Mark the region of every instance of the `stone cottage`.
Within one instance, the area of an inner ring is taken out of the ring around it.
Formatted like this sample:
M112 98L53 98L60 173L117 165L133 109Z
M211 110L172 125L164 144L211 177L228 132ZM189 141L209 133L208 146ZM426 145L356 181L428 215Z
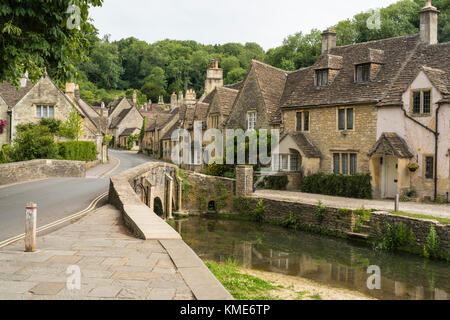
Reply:
M37 123L44 118L56 119L65 122L74 108L81 116L83 120L83 135L81 140L86 141L91 141L96 143L100 158L102 136L101 123L96 121L99 116L91 107L79 98L79 88L77 93L75 85L69 87L74 89L68 94L63 93L53 82L49 76L42 77L34 84L26 75L21 79L19 88L14 87L8 83L4 82L0 84L0 120L5 120L7 124L3 129L3 133L0 133L0 144L10 144L15 138L17 131L17 125L29 123ZM91 113L95 113L96 117L91 117Z
M421 30L420 35L412 35L340 47L336 47L336 33L330 29L323 33L322 54L313 66L289 73L281 100L282 122L281 127L285 134L280 143L280 169L308 174L319 172L345 174L370 173L372 177L373 192L375 197L391 198L398 194L415 193L420 198L444 195L449 191L449 119L450 114L448 93L450 88L449 67L450 43L437 44L437 10L429 4L420 12ZM416 163L419 168L414 169Z

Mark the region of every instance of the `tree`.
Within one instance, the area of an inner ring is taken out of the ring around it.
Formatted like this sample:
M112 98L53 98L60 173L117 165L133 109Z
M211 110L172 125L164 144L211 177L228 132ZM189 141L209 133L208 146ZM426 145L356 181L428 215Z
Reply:
M95 32L95 29L88 19L88 9L92 6L101 6L104 0L35 0L31 1L2 1L0 5L0 32L1 36L0 53L0 81L7 81L19 87L20 79L27 71L31 80L37 80L47 72L56 82L63 83L77 76L76 64L86 59L88 54L89 44L87 34Z
M224 81L225 85L237 83L236 82L242 81L245 77L247 73L247 71L239 67L239 68L234 69L230 72L229 72L227 77Z
M141 89L141 92L146 95L147 99L151 99L153 102L158 101L158 99L161 95L165 95L165 91L161 86L154 82L150 82L145 84L144 85Z
M82 118L75 108L73 108L71 112L67 121L61 125L59 133L60 136L70 139L79 141L78 140L82 137L84 129L82 122Z

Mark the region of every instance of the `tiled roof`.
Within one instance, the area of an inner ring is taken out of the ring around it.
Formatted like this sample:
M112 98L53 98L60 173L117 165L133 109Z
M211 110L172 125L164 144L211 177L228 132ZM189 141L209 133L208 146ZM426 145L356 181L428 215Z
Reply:
M223 88L227 88L235 90L241 90L243 88L244 82L245 81L241 81L233 84L223 86L225 87Z
M288 72L268 65L257 61L253 59L252 65L255 71L258 81L259 85L265 104L269 121L273 122L279 114L279 110L280 100L282 96L284 88L286 83Z
M133 134L134 134L135 131L140 129L136 128L128 128L124 130L120 135L121 136L129 136Z
M320 158L321 154L319 150L309 139L306 135L300 132L289 132L280 140L283 140L286 136L290 136L294 141L302 152L304 153L306 157L311 158Z
M172 134L173 132L179 128L180 124L181 123L177 122L171 126L161 139L162 140L171 140Z
M378 106L393 105L402 105L402 96L412 82L417 76L419 72L423 70L433 84L444 96L444 99L449 98L450 88L450 42L432 45L419 44L416 49L410 54L409 59L405 60L403 65L387 90Z
M26 86L25 87L21 87L18 89L7 82L4 82L0 83L0 95L8 105L8 106L12 108L33 88L35 84L30 80L27 80Z
M120 112L118 116L114 117L114 118L111 123L110 128L112 129L116 128L119 124L127 115L131 110L133 108L128 108L130 109L125 109Z
M233 105L239 92L240 91L228 88L222 87L221 88L217 88L217 95L219 100L221 111L223 116L228 116L231 112Z
M281 108L298 107L305 107L325 105L354 104L372 102L379 102L383 97L386 90L390 88L392 82L400 72L405 63L418 47L420 43L420 38L417 34L400 37L368 42L334 48L320 57L315 65L289 73L288 78L281 101ZM330 55L336 57L342 57L341 67L334 79L327 87L317 88L315 84L315 70L325 62L335 67L339 67L339 58L329 58ZM354 81L355 65L369 62L383 63L377 74L369 82L361 84Z
M369 153L369 157L376 155L390 155L394 156L398 158L405 158L409 159L414 156L404 139L403 139L395 133L388 133L384 132L375 144L372 149Z
M156 114L156 116L152 120L147 123L146 130L147 132L152 131L156 129L160 129L164 127L173 117L177 115L177 113L161 112L160 112Z

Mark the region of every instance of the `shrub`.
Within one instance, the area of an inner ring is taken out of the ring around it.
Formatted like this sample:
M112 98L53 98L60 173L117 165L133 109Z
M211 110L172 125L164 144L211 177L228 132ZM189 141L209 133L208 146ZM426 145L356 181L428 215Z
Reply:
M302 192L309 193L355 198L364 199L372 199L372 193L371 178L370 174L346 175L317 173L313 175L307 176L304 179L301 188Z
M393 224L388 224L386 230L385 234L380 244L380 248L389 251L396 250L407 245L410 240L408 236L408 229L404 223L395 223Z
M13 150L11 157L13 161L25 161L37 159L53 159L57 157L57 145L55 144L53 135L48 127L39 125L29 124L21 126L14 141Z
M224 174L230 170L229 165L219 164L218 164L215 162L212 163L207 165L205 169L203 171L204 174L212 176L217 176L221 177L225 175Z
M433 225L431 225L429 234L428 235L426 240L426 244L424 247L424 256L428 258L431 257L438 257L439 253L440 243L440 239Z
M316 217L319 223L322 223L325 218L327 210L327 207L323 205L324 204L320 201L319 200L316 213Z
M289 181L287 176L268 176L263 179L264 188L266 189L275 190L286 190L287 185Z
M265 209L264 204L262 198L257 204L255 209L254 212L255 219L258 221L263 221L264 219L264 215Z
M58 142L58 150L59 156L63 159L67 160L82 161L92 161L96 160L97 156L97 152L95 144L93 142L83 141L69 141L65 142Z

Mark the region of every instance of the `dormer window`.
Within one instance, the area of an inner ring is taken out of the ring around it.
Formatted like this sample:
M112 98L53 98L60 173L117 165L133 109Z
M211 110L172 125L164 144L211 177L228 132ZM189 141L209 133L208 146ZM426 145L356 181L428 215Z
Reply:
M323 69L319 70L316 70L316 86L321 87L325 87L328 85L329 73L329 69Z
M364 64L356 65L355 79L357 83L364 83L369 81L370 77L370 70L371 66L370 63L368 63Z

